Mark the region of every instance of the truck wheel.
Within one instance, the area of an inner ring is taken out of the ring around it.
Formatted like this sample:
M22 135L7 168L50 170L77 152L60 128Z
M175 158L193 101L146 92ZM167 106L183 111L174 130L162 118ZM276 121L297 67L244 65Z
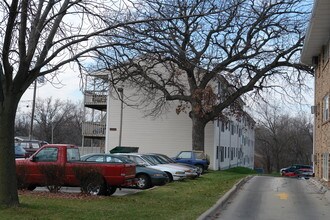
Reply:
M89 182L86 188L88 194L93 195L105 195L107 191L105 182L103 181L92 181L90 182Z
M29 185L28 187L27 185L27 190L32 191L37 188L36 187L35 185Z
M142 189L147 189L151 187L151 182L149 176L148 176L144 174L139 174L137 177L138 181L137 182L137 188Z
M108 196L110 196L116 192L117 188L118 187L112 186L108 186L107 193Z

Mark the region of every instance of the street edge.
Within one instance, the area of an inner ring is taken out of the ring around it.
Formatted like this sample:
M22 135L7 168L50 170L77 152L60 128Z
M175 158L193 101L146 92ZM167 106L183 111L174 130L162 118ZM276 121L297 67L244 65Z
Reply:
M249 176L246 177L242 179L237 183L227 192L209 209L202 214L196 219L199 220L204 220L208 218L211 218L219 208L223 207L231 197L234 194L249 180L254 176L249 175Z
M324 194L324 198L330 203L330 189L326 186L322 184L320 180L314 177L309 179L312 184L314 184L315 187L317 187L318 191L323 194Z

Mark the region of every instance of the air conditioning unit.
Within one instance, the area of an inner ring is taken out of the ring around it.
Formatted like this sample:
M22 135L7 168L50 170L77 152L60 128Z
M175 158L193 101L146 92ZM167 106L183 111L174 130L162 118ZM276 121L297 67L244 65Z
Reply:
M311 114L316 114L316 109L317 111L316 107L317 106L311 106Z

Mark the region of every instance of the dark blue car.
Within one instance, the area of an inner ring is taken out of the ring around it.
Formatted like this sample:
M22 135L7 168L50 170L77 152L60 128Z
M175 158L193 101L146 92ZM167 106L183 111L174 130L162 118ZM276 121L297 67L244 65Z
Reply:
M207 170L209 165L209 161L203 151L181 151L177 156L173 158L176 162L180 163L184 163L193 165L200 168L202 172L202 173L206 170Z

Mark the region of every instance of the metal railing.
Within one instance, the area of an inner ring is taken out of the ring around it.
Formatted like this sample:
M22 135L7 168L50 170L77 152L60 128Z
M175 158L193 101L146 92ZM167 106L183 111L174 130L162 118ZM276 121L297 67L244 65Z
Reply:
M96 137L105 137L106 129L106 125L105 123L97 122L83 122L82 127L82 134L83 136Z
M106 105L107 103L107 94L103 93L105 92L100 93L102 92L85 91L85 105Z

